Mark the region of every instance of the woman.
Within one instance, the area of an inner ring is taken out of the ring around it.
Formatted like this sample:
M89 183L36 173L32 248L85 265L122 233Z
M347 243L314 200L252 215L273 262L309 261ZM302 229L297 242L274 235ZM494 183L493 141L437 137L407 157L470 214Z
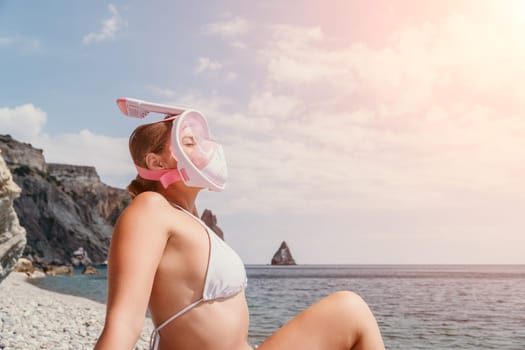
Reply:
M206 350L252 350L247 342L249 314L245 296L246 274L239 256L199 220L195 200L200 190L206 188L218 191L225 187L226 169L221 147L209 139L208 127L203 116L195 111L185 111L180 115L137 127L129 139L130 153L140 175L127 187L134 199L121 215L115 227L111 242L108 265L108 295L105 327L94 349L132 349L141 333L148 306L155 327L150 343L151 349ZM337 292L321 300L284 325L259 346L258 350L335 349L385 349L374 317L362 298L350 292ZM120 100L118 106L129 116L133 111Z

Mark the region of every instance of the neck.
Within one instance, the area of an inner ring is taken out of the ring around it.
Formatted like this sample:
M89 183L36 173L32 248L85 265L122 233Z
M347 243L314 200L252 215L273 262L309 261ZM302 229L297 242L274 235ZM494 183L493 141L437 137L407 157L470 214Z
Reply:
M196 198L201 189L202 188L188 187L181 182L178 182L171 185L166 189L159 185L158 192L164 196L167 200L181 207L191 213L197 217L199 217L199 215L195 204Z

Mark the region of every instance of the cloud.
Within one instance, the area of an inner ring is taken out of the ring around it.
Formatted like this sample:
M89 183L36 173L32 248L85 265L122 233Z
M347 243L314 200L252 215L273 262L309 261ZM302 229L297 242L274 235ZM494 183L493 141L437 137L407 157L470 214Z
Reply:
M228 72L226 76L226 80L228 81L232 81L237 79L238 78L238 74L234 72Z
M164 99L167 98L173 98L176 96L176 92L173 90L161 87L153 86L149 85L147 88L154 96L159 97Z
M301 103L300 99L294 96L277 96L271 91L264 91L260 93L252 95L248 107L248 111L251 115L268 117L273 118L288 118L293 117L293 110Z
M47 113L32 104L28 103L14 108L0 108L0 129L3 134L9 134L18 141L30 143L35 147L43 149L46 162L64 163L69 164L95 166L102 179L111 185L123 187L128 183L122 183L122 179L130 179L135 172L128 153L126 138L118 138L95 134L88 130L71 133L64 133L51 136L44 132L45 125L47 118Z
M231 47L239 49L243 49L247 48L247 44L245 42L238 40L236 40L230 43L230 45Z
M241 35L246 33L250 30L251 26L247 20L237 16L227 20L210 23L204 26L205 33L212 35L217 35L227 37L236 36Z
M525 71L521 62L525 61L525 43L519 34L524 26L506 23L508 16L494 17L488 24L485 15L452 14L439 22L409 23L386 39L383 47L369 45L365 42L334 43L319 27L270 26L268 40L258 49L258 62L266 79L252 93L246 106L238 106L235 113L218 112L215 123L227 137L227 157L232 169L230 185L238 195L229 199L230 210L286 211L290 212L327 211L345 211L353 208L413 210L428 208L471 208L479 203L479 197L508 197L517 200L525 200L525 189L521 183L525 170L525 120L519 111L525 110Z
M199 57L198 61L198 65L196 69L196 73L201 73L207 70L214 71L221 69L223 66L220 62L211 60L210 58L206 57Z
M204 95L198 90L187 90L178 92L168 88L163 88L154 86L150 86L148 90L153 94L152 99L156 102L171 105L186 106L197 109L206 114L224 114L221 110L231 105L233 101L225 97L213 94L211 95Z
M320 27L304 28L299 28L288 26L280 25L269 27L270 41L259 52L260 57L265 61L270 81L277 83L297 86L306 83L316 83L321 80L323 84L330 83L339 87L348 84L352 77L349 64L352 53L347 47L337 50L328 50L323 47L325 37Z
M0 37L0 46L7 46L13 43L14 41L14 39L9 37Z
M32 139L40 134L46 122L47 114L42 110L36 107L33 104L29 103L13 108L0 108L0 129L3 134L9 134L15 138L23 140Z
M23 52L27 53L40 52L42 48L42 45L40 41L36 39L28 38L29 39L24 39L22 43L22 48Z
M218 200L211 196L207 201L221 201L221 205L212 205L222 212L284 211L292 213L343 212L353 209L374 209L419 210L426 208L469 208L484 196L508 196L516 201L525 199L525 190L521 183L525 170L525 121L519 112L525 110L525 73L521 64L525 59L525 45L512 26L501 26L502 22L489 23L481 18L457 14L439 21L405 26L391 35L382 47L364 42L336 42L319 27L276 26L269 29L268 36L256 52L258 58L254 62L263 77L262 82L246 91L248 97L244 102L216 94L207 95L195 90L180 91L151 86L152 100L199 109L208 117L214 136L224 144L231 175L227 191ZM59 159L72 161L75 140L84 159L94 162L109 176L119 176L128 171L133 174L123 140L108 139L87 131L54 137L57 141L42 138L41 125L28 134L39 134L43 143ZM222 64L202 56L196 71L226 71ZM95 156L104 152L98 145L117 150L118 156L105 163Z
M39 135L35 142L43 149L47 162L95 166L98 172L103 179L119 178L126 175L131 175L135 172L127 149L128 143L127 138L118 138L95 134L88 130L82 130L75 133L64 133L51 137L47 135Z
M109 39L113 39L118 31L128 24L122 19L115 5L109 3L108 8L111 15L110 17L102 21L102 28L97 32L91 32L83 36L82 43L85 45L89 45L95 43L101 42Z
M9 46L18 49L21 53L26 54L33 54L41 52L42 46L39 40L30 37L18 36L16 38L12 37L0 37L0 47L4 46L5 47Z

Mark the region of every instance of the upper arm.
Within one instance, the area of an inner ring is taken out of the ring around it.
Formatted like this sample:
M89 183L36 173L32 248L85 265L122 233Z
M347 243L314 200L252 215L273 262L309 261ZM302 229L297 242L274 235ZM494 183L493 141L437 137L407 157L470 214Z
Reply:
M153 194L138 196L123 213L116 224L111 242L108 263L108 292L106 324L123 324L138 336L143 323L156 271L160 261L169 236L169 232L165 217L162 213L166 211L166 200L158 198Z

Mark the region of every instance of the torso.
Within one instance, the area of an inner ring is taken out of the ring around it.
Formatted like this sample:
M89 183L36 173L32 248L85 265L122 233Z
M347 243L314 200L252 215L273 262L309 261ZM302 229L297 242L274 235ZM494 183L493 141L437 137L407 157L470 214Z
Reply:
M157 326L188 305L202 297L207 270L210 247L210 241L207 233L202 225L187 214L173 207L166 207L168 217L172 218L173 223L169 222L170 228L169 237L155 276L149 306L154 324ZM244 292L241 292L229 298L206 301L168 324L160 332L160 350L175 349L184 350L188 349L241 350L252 349L246 343L248 331L249 314Z

